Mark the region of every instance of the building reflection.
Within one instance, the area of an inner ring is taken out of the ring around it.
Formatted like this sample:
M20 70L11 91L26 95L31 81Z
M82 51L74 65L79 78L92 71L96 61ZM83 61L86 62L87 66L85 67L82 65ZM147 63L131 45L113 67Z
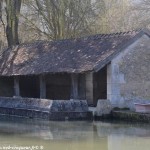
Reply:
M45 144L48 148L50 144L53 149L58 149L62 147L62 149L68 149L73 150L80 149L93 150L97 149L102 150L135 150L133 149L140 150L149 150L150 144L150 126L147 124L135 124L115 123L93 122L85 122L87 121L82 122L78 121L70 122L58 122L39 120L34 120L22 118L15 118L11 117L1 116L0 119L0 144L5 143L19 143L21 142L31 144L36 143L40 143Z

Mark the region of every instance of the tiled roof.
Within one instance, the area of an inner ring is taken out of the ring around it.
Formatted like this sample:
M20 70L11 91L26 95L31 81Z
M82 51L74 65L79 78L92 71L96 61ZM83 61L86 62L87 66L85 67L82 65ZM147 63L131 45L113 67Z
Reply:
M121 33L111 34L100 34L82 38L61 40L49 42L50 41L39 41L29 44L22 44L17 46L12 49L6 49L0 56L0 75L6 76L19 75L30 75L34 74L53 73L63 72L74 73L79 73L91 71L96 71L100 69L105 65L110 62L112 58L122 50L144 34L146 33L142 30L134 31Z

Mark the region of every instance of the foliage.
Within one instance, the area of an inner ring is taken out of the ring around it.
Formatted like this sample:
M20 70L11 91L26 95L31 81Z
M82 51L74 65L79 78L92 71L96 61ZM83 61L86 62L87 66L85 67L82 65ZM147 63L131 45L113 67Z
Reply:
M6 38L8 42L8 46L10 46L25 42L29 42L37 40L53 40L71 38L75 38L90 35L90 34L105 33L119 32L131 30L139 28L148 27L150 24L150 1L148 0L135 1L129 0L33 0L35 1L27 0L1 0L0 3L0 50L6 45Z

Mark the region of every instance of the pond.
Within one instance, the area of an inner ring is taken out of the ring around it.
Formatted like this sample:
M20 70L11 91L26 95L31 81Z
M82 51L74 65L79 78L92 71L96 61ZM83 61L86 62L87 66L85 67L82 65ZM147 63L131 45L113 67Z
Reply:
M58 122L38 120L33 120L22 118L16 118L12 117L0 116L0 150L7 149L17 149L24 150L22 149L39 150L85 150L83 149L90 150L150 150L150 124L135 124L112 122L101 122L99 121L95 122L81 121L83 122L78 121L70 122Z

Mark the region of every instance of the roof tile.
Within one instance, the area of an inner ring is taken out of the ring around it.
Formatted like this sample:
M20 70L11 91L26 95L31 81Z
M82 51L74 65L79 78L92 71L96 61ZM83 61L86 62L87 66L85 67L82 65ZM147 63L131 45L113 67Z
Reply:
M107 58L110 62L109 57L113 55L121 50L123 45L129 41L130 41L142 31L131 31L129 32L120 33L112 34L100 34L82 38L74 39L70 39L54 41L48 42L50 41L39 41L29 44L22 44L12 49L6 49L0 56L0 75L6 76L19 75L30 75L34 74L53 73L61 72L76 73L91 71L98 65L103 64Z

